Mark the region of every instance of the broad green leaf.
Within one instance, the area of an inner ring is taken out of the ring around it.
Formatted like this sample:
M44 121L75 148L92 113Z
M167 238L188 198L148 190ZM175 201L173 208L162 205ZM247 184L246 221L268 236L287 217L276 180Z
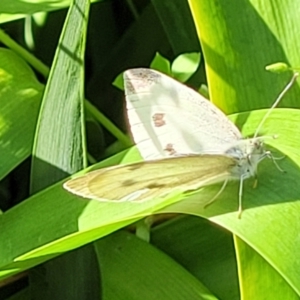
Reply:
M253 299L260 295L261 299L266 298L276 299L280 298L291 299L299 299L299 294L294 291L285 281L284 276L278 272L275 267L266 260L257 252L242 240L235 236L235 241L237 250L240 278L240 288L244 299ZM291 272L295 272L292 269ZM253 284L249 284L250 281Z
M210 99L227 114L261 108L270 106L291 76L288 72L279 75L264 71L266 66L279 61L295 66L300 65L298 50L298 34L300 27L298 20L298 1L290 0L275 3L271 0L261 1L260 0L234 1L229 6L226 1L214 0L188 0L203 51L209 88ZM280 106L289 107L299 107L299 82L286 96Z
M232 236L232 234L208 220L193 216L181 215L157 226L152 230L151 243L168 255L177 262L179 263L208 288L218 299L229 300L240 299L237 272L237 266ZM160 217L169 217L162 214Z
M31 179L33 192L42 189L64 177L68 174L72 174L86 166L86 157L85 142L83 133L84 127L84 107L83 103L84 99L84 56L87 22L89 7L89 1L81 0L77 0L75 5L71 6L68 14L65 23L52 66L43 97L35 138L33 154ZM77 6L82 8L84 15L79 11ZM48 178L52 178L51 182Z
M0 170L0 176L1 180L5 176L31 154L35 128L43 89L43 85L39 83L33 72L24 60L8 49L0 48L0 137L0 155L1 159Z
M101 283L102 289L102 299L112 300L121 299L155 299L159 300L170 299L217 299L206 287L184 268L174 260L151 245L139 239L131 234L123 232L118 232L96 242L95 244L99 262L101 269L102 279ZM142 285L142 289L137 288Z
M84 105L84 63L87 29L90 4L90 0L75 0L70 7L58 44L43 98L37 125L33 153L31 173L31 193L37 192L62 179L68 174L76 172L86 166L85 132ZM81 300L87 295L92 299L97 297L99 293L99 288L90 288L89 283L98 275L98 271L93 266L96 260L94 250L91 245L89 245L53 260L29 272L29 276L32 298L40 299L55 298ZM78 276L79 271L86 273L85 280ZM43 274L37 277L36 273Z

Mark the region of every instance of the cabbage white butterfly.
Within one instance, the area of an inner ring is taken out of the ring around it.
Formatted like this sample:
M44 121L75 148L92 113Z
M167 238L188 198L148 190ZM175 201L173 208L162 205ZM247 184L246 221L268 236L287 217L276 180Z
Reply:
M68 181L64 185L65 189L76 195L101 201L125 201L140 202L163 196L176 189L180 191L194 190L207 185L219 182L224 182L220 191L209 203L213 201L224 189L228 180L239 180L239 217L242 211L242 202L243 180L256 175L258 163L267 157L275 161L270 152L265 150L262 138L257 137L257 132L252 139L243 139L239 130L221 111L205 98L192 89L161 73L150 69L141 68L124 71L124 82L128 117L131 133L141 155L146 161L127 165L115 166L94 171ZM275 107L296 78L295 74L293 78L272 107Z

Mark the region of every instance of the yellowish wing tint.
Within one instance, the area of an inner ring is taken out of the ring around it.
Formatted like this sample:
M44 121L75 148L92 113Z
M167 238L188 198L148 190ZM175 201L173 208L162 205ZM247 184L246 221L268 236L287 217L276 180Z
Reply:
M70 192L85 198L95 199L101 201L128 201L141 202L164 196L173 191L181 191L194 190L203 186L223 181L231 177L233 171L237 165L237 161L230 157L219 155L195 155L191 156L176 157L111 167L97 170L86 174L86 175L69 180L64 184L64 188Z

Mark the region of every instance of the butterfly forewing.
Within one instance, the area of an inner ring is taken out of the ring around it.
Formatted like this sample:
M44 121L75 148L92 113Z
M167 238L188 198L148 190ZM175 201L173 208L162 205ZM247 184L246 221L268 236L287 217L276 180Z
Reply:
M112 167L98 170L88 173L84 176L73 179L64 184L64 188L75 194L88 198L95 199L102 201L131 201L140 202L163 196L173 191L183 191L196 189L206 185L224 181L231 176L231 171L237 164L236 160L227 156L215 155L197 155L193 156L177 157L172 158L143 162L127 165Z
M223 154L229 146L241 138L241 134L235 126L222 112L206 99L192 89L157 71L146 69L132 69L124 72L124 82L128 114L128 118L132 135L143 158L147 160L163 157L167 157L185 154L197 154L201 153L218 154Z

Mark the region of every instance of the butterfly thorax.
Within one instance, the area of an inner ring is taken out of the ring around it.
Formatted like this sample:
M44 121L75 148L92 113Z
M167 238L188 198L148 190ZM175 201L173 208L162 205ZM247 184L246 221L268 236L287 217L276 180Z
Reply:
M268 156L269 152L265 150L263 140L260 138L252 138L250 139L242 139L232 146L225 152L227 155L236 159L237 163L236 167L232 171L232 178L239 178L243 177L245 179L256 175L258 163L264 159L264 158Z

